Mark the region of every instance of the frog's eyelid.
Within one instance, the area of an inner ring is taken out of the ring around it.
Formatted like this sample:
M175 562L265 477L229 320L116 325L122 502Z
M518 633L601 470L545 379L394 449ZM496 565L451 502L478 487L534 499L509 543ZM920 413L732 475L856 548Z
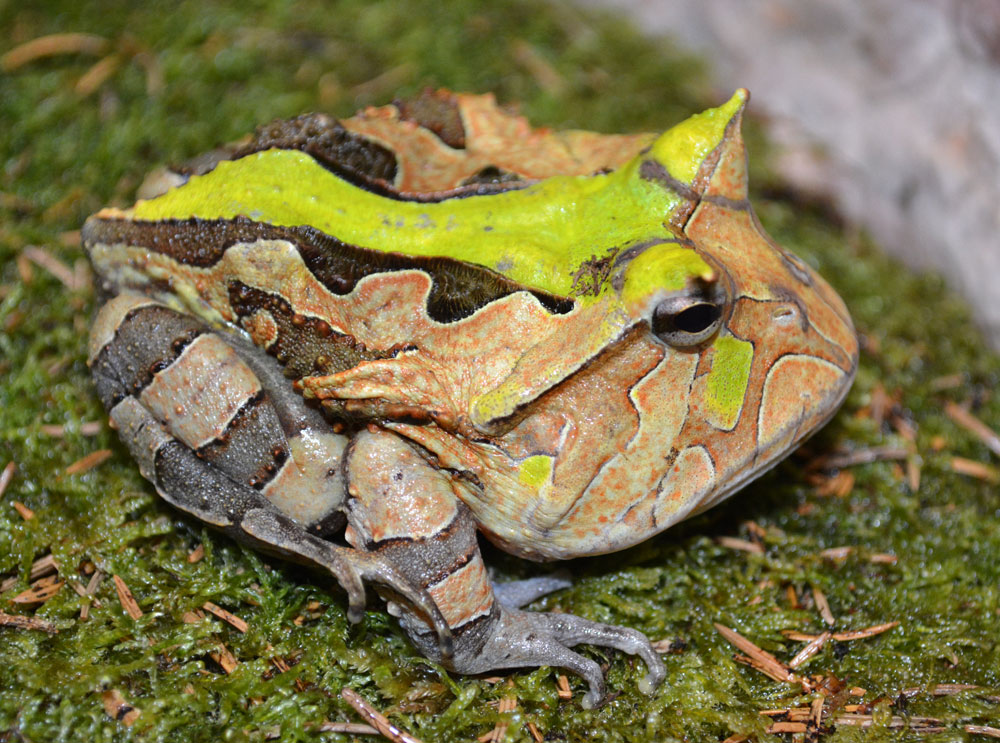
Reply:
M665 244L676 244L686 247L693 248L693 244L683 239L652 238L621 249L615 256L610 271L612 288L620 294L624 285L625 273L631 261L650 248Z
M691 241L681 238L653 238L629 246L619 251L615 257L611 269L616 271L621 269L630 262L646 250L657 245L670 244L675 244L694 249L694 245Z

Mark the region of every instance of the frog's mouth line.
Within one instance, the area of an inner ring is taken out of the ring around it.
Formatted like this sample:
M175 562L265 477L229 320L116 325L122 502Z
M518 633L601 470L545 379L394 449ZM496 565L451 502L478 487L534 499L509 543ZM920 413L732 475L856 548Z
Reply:
M762 476L778 465L788 454L821 429L837 414L852 386L857 370L857 358L855 358L852 367L846 374L842 382L830 402L827 413L804 434L800 429L805 416L797 419L794 424L796 428L795 433L787 443L779 448L768 452L767 457L771 460L761 466L757 465L761 458L761 451L757 452L742 474L731 479L726 486L711 494L710 497L693 509L686 518L694 516L716 505Z

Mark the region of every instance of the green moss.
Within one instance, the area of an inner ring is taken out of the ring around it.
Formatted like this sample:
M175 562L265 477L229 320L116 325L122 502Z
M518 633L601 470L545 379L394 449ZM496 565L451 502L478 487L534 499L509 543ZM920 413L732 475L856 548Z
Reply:
M963 724L997 722L1000 675L1000 532L996 486L952 472L954 455L990 463L989 450L942 414L943 402L972 400L979 418L1000 428L1000 360L985 349L965 306L934 277L911 275L807 205L754 198L766 226L837 285L867 339L857 382L841 414L799 454L728 503L626 553L573 563L575 586L539 604L684 640L686 648L666 657L669 681L651 700L635 691L642 665L614 652L585 650L608 666L609 685L622 693L596 712L579 707L581 681L573 679L574 701L559 701L550 668L508 674L509 684L452 675L416 656L390 617L375 608L356 627L346 623L343 596L322 577L249 552L182 517L158 500L107 427L85 436L83 422L105 420L84 364L87 321L95 301L89 285L70 290L47 270L25 260L29 246L39 246L72 269L83 257L70 231L106 202L128 205L143 174L159 162L185 159L273 117L321 108L340 115L430 86L497 93L501 101L520 101L533 122L611 131L656 130L714 104L697 64L615 22L563 6L524 1L464 2L190 2L173 6L57 1L0 5L3 51L42 34L83 31L104 36L119 65L94 92L75 88L100 56L74 54L41 59L0 76L0 466L14 460L19 468L0 503L0 574L18 579L0 598L0 610L49 620L58 634L0 627L0 740L264 740L280 731L281 741L348 738L309 730L322 719L357 720L337 693L347 684L425 741L468 741L489 731L501 716L493 703L511 693L520 701L505 740L529 740L528 722L554 741L720 740L734 732L765 739L760 709L809 701L800 692L736 663L711 623L725 623L785 660L801 648L780 630L823 631L811 589L824 592L841 629L896 620L901 626L874 639L828 645L803 667L864 688L880 723L865 739L900 740L921 737L884 728L891 713L938 717L948 731L922 740L961 740ZM907 445L892 427L861 414L879 384L896 398L895 413L915 426L922 482L912 493L890 461L854 467L855 485L848 497L820 497L805 476L810 456L841 448ZM38 607L10 603L24 589L31 562L51 552L64 579L84 585L89 563L127 582L144 613L134 620L123 611L110 576L101 581L85 622L79 618L86 601L68 586ZM113 689L142 711L131 728L106 716L101 698ZM211 616L187 624L183 617L210 600L248 621L246 634ZM750 537L749 520L763 528L763 555L726 549L715 536ZM67 465L103 447L112 458L84 474L66 475ZM931 686L943 682L978 684L988 690L934 698ZM490 550L501 577L540 570ZM222 643L240 662L229 675L212 656ZM842 726L826 740L857 740L862 732ZM892 702L909 686L921 689L902 710ZM824 558L823 549L853 546L845 559ZM30 521L17 514L14 500L35 511ZM199 543L205 558L190 564L186 556ZM61 439L46 434L45 425L65 425ZM751 138L751 156L760 167L762 147ZM884 552L897 556L894 564L870 559ZM958 374L954 388L939 380Z

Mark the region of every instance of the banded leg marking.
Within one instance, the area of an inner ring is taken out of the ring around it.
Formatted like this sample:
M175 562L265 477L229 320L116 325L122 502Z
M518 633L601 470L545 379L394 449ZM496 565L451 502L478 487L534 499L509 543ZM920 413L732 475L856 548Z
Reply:
M95 322L90 359L99 395L142 472L166 501L254 547L329 570L349 594L349 618L358 622L364 609L364 580L388 586L424 613L447 652L451 641L447 625L431 595L378 556L335 545L306 532L342 512L343 486L339 465L346 438L332 433L321 417L292 392L274 360L237 339L207 331L197 320L145 299L122 294L103 307Z
M649 671L639 687L649 693L665 678L665 668L646 637L636 630L598 623L568 614L525 612L497 600L481 560L472 513L455 495L451 475L436 468L412 444L390 432L371 430L356 435L347 451L345 465L348 482L348 540L357 547L382 557L433 596L455 639L454 651L449 659L435 644L422 612L389 593L390 611L400 617L401 624L421 652L461 673L475 673L527 666L552 665L566 668L582 676L590 686L583 705L596 707L605 696L605 684L599 664L568 649L582 643L606 646L641 656ZM563 586L558 578L547 578L538 584L529 583L511 588L508 594L511 604Z
M144 299L123 295L106 304L98 315L92 340L91 363L99 394L114 419L116 409L129 399L146 410L162 430L156 437L174 438L195 452L198 458L236 482L264 493L274 506L304 526L320 524L340 511L343 500L343 484L338 471L345 438L332 433L322 417L291 392L272 359L235 338L208 332L198 320ZM142 464L144 475L153 480L150 452L132 451ZM119 414L137 420L131 407ZM151 433L123 433L123 438Z
M353 545L398 567L405 576L431 595L453 634L457 635L468 624L491 613L494 606L493 595L479 551L471 512L455 496L449 474L434 467L407 441L391 433L366 431L356 435L348 449L345 466L349 485L347 539ZM425 618L394 604L391 610L400 614L408 631L424 634L428 631ZM440 650L431 643L428 648L434 656L440 656Z

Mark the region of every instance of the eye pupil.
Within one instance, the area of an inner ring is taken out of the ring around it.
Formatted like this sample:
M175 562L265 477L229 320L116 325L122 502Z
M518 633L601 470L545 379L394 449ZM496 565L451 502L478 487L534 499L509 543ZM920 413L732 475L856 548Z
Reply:
M718 303L681 296L670 298L660 303L654 311L651 320L651 330L663 342L681 348L692 347L704 342L718 330L722 315L722 306Z
M716 304L700 303L688 307L677 314L673 318L674 328L687 333L700 333L707 329L719 318L720 312Z

